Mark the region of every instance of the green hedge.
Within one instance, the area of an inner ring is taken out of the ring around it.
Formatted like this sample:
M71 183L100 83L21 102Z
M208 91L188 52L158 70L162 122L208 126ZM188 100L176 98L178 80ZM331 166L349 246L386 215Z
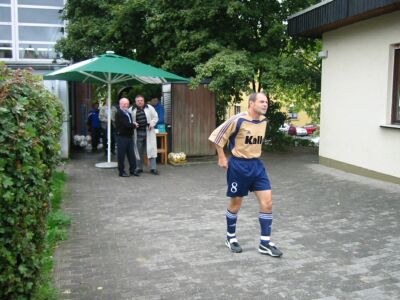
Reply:
M27 70L19 70L13 71L0 64L0 299L29 299L36 286L43 260L43 252L45 248L46 220L52 195L51 186L52 177L59 159L59 140L61 132L62 118L62 106L60 101L43 87L41 80Z
M61 202L64 196L64 186L67 176L64 172L56 171L53 176L52 185L52 191L53 195L51 203L51 211L48 215L47 220L46 249L42 261L42 267L40 271L40 277L31 299L34 300L55 300L59 299L59 291L54 286L53 279L54 259L53 259L55 250L59 242L67 239L67 229L71 222L70 218L61 210Z

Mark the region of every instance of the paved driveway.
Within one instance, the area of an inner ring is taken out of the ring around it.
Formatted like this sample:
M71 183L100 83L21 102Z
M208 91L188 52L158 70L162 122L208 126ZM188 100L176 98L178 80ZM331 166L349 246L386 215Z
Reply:
M224 245L226 204L224 171L212 163L201 163L182 167L160 166L161 177L145 173L140 177L119 178L116 170L96 169L93 164L101 157L87 154L78 155L67 164L68 180L64 209L72 218L69 239L61 244L56 253L55 280L63 299L325 299L400 299L400 186L361 177L321 166L315 153L286 154L267 154L264 159L269 170L274 192L274 209L273 240L285 254L279 259L262 256L256 250L259 238L258 207L253 195L245 199L238 221L237 236L244 250L241 254L230 253Z

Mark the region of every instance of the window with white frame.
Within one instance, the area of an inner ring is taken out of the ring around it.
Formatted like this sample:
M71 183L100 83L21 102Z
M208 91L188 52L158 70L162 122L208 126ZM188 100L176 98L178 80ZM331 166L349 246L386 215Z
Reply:
M234 114L239 114L241 111L241 104L240 103L236 103L234 107L235 111Z
M298 118L298 114L297 112L289 111L289 112L288 114L290 119L293 120L297 120Z
M13 51L12 44L12 23L11 4L11 0L0 0L0 59L8 59L12 58Z
M0 59L16 61L33 60L50 60L55 58L54 46L57 40L64 35L64 22L61 18L61 14L64 7L64 0L0 0Z
M393 85L393 90L392 109L392 121L391 119L392 124L400 124L400 45L395 46L394 57L394 64Z

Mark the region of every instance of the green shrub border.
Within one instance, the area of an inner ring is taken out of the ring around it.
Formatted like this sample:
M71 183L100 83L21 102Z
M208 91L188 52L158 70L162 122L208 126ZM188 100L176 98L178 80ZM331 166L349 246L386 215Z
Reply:
M51 211L47 218L46 248L42 260L42 267L40 273L40 277L32 298L34 300L54 300L58 299L59 291L54 287L53 280L54 263L53 256L59 242L67 239L67 229L71 222L70 218L61 210L61 204L64 194L64 186L68 176L63 171L59 171L54 174L52 185L52 192L54 196L51 203Z
M0 299L32 299L33 292L37 287L43 265L43 256L46 250L46 224L53 196L51 185L56 166L59 162L60 138L63 112L61 102L52 94L44 88L41 78L32 74L31 70L11 70L0 62Z

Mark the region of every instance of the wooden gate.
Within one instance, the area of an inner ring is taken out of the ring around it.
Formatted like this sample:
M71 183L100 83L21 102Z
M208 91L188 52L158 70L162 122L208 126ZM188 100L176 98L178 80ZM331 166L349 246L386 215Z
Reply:
M215 129L216 121L216 103L215 95L201 84L196 90L189 89L186 84L171 84L171 103L172 147L171 152L183 152L190 156L215 155L215 147L208 140L210 133Z

